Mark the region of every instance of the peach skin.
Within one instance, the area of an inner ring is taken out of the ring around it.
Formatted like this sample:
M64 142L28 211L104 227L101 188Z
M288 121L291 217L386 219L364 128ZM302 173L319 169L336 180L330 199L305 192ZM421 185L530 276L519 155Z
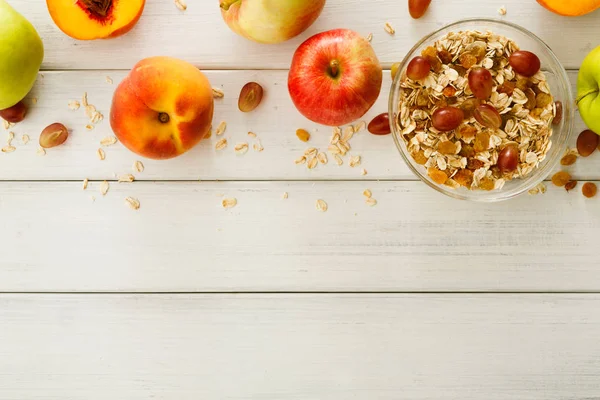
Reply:
M192 148L209 133L213 116L214 106L211 84L202 72L194 66L184 61L168 57L151 57L138 62L128 75L119 85L114 93L110 115L111 127L121 142L130 150L144 157L155 159L169 159L182 154Z
M600 8L600 0L537 0L540 4L549 10L557 14L565 16L579 16L587 14L599 8Z
M145 0L46 0L47 6L53 21L64 33L73 38L81 40L88 40L110 38L122 35L131 30L141 17L145 4Z

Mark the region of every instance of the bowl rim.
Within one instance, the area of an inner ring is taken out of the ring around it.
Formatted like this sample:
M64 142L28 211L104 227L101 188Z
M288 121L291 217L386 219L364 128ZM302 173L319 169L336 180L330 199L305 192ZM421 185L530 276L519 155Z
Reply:
M423 182L438 192L455 199L488 203L498 202L511 199L521 195L527 191L527 187L517 191L503 195L500 190L484 193L495 193L497 196L474 196L464 195L456 190L451 191L424 178L422 172L417 170L403 150L401 141L395 122L395 107L394 96L398 88L399 82L402 76L400 68L391 85L388 102L388 116L394 142L405 163L413 173ZM547 43L534 33L519 25L496 18L466 18L447 24L426 35L411 48L399 64L403 66L407 65L409 57L419 48L439 34L456 26L472 23L490 23L502 25L515 29L537 41L547 52L551 60L560 67L560 79L566 83L568 99L573 99L573 93L568 74L563 65ZM569 103L565 105L563 101L563 130L567 130L558 144L553 140L553 146L565 148L574 128L574 107ZM539 177L533 181L529 189L541 184L558 163L561 158L557 158L538 170Z

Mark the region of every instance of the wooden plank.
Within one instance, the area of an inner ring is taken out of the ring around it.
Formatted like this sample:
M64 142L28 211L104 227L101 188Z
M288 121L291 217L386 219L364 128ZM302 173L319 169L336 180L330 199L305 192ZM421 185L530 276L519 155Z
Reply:
M597 339L600 332L599 295L374 295L254 295L179 295L114 296L90 295L12 295L0 297L0 358L0 396L9 399L149 399L305 399L338 400L342 398L363 399L475 400L596 399L599 391L600 355Z
M162 161L144 160L146 171L135 176L141 180L273 180L378 179L415 180L416 178L403 162L390 136L384 137L373 136L364 131L352 138L352 153L361 155L363 164L360 168L349 168L347 155L344 166L337 166L331 158L329 164L313 170L293 163L311 145L326 151L331 134L330 128L311 123L298 113L291 102L287 89L287 73L283 71L209 71L208 75L213 85L224 89L227 97L216 101L215 126L224 120L229 124L225 136L231 145L221 152L214 149L218 136L202 143L188 153L174 160ZM112 134L108 120L112 95L116 84L125 76L125 72L107 71L86 71L82 72L46 72L39 80L28 101L32 106L28 119L12 128L16 135L17 151L9 154L0 153L0 180L47 180L114 179L114 174L130 173L133 161L140 158L119 144L106 148L106 160L100 162L96 154L101 139ZM46 125L59 120L73 131L67 143L61 147L49 150L44 158L36 154L39 133ZM267 93L263 104L254 113L244 114L237 109L237 100L241 86L250 81L257 81L264 85ZM107 117L90 133L84 128L89 122L83 110L73 111L66 107L70 100L79 98L86 90L90 101ZM585 160L580 160L572 169L573 175L581 179L600 179L600 155L596 154ZM259 154L251 149L245 156L235 155L233 148L236 142L256 143L246 135L248 131L256 132L265 150ZM376 104L364 119L368 121L375 115L386 111L390 77L386 70L384 88ZM299 142L294 131L300 127L310 130L313 134L310 143ZM21 135L27 133L33 141L24 146L20 142ZM577 115L575 132L579 133L585 126ZM577 76L574 72L570 74L574 89ZM361 177L360 170L366 168L369 175ZM576 134L571 139L571 146L575 146ZM115 84L106 83L107 75ZM34 106L32 98L38 99Z
M99 194L99 182L92 182L84 192L80 183L0 183L1 243L5 243L0 260L0 292L76 291L190 292L288 291L600 291L597 246L597 217L600 211L599 199L585 199L578 190L569 194L561 188L549 187L547 194L523 197L499 204L474 204L445 198L420 182L217 182L112 184L106 197ZM140 200L141 208L134 212L123 203L127 195ZM369 208L362 192L369 187L379 204ZM224 211L222 198L237 198L237 207ZM316 210L316 199L325 200L330 208L325 214ZM284 192L290 194L287 200L281 199Z
M329 0L321 17L306 33L284 44L270 46L253 43L235 35L227 28L220 15L217 0L188 1L188 10L182 13L175 6L173 1L149 1L137 27L126 36L111 40L87 42L73 40L62 33L52 22L44 2L37 0L11 0L12 4L36 26L46 45L45 69L127 69L144 57L160 54L182 58L206 68L229 69L251 68L258 69L288 68L291 56L299 44L311 35L329 29L347 27L366 35L372 32L374 48L384 64L389 67L394 61L399 61L418 40L444 25L460 19L476 17L500 18L497 10L503 3L509 12L503 19L526 27L544 39L568 68L578 68L586 54L596 45L598 14L572 19L557 16L545 10L534 1L507 0L502 3L467 0L434 3L426 17L417 21L410 19L405 5L392 0L369 1L359 0ZM398 30L394 37L387 34L383 28L387 20Z

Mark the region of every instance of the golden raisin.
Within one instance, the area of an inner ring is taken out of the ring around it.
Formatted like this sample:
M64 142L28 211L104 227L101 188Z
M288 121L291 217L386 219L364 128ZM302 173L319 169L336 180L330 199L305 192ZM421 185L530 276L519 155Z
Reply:
M464 125L460 127L458 133L459 131L460 136L465 139L469 139L473 138L476 134L478 129L473 126L469 125Z
M461 150L459 153L460 156L465 157L473 157L475 154L475 152L472 146L468 145L464 144L466 145L462 145Z
M567 154L560 160L561 165L565 166L569 166L574 164L577 160L577 156L574 154Z
M444 50L439 51L437 54L439 58L443 64L448 64L452 62L453 58L452 54L448 51L444 49Z
M597 188L596 184L590 182L586 182L583 186L582 188L582 192L585 197L590 198L594 197L595 196L597 192Z
M513 93L516 86L515 82L509 81L505 81L504 83L497 88L497 92L500 93L504 93L508 95L508 96L512 96Z
M472 117L474 111L481 103L482 102L478 99L474 98L469 98L460 104L459 107L463 112L466 120Z
M420 93L417 97L417 106L422 107L428 106L429 102L428 96L422 93Z
M524 92L527 97L528 101L524 104L524 107L530 110L533 110L536 106L537 102L536 101L536 96L533 90L529 89L528 89Z
M437 73L441 71L442 67L442 62L438 59L437 55L437 51L434 46L429 46L422 51L421 55L429 61L432 70Z
M466 187L470 187L473 181L473 173L471 170L465 169L461 169L455 174L453 179L462 186Z
M482 167L483 167L484 163L481 161L477 159L473 158L469 158L467 162L467 168L470 170L476 170Z
M434 167L430 167L429 169L428 167L428 174L432 180L436 183L441 185L445 183L447 181L448 177L444 171L440 171L440 170Z
M495 185L493 180L488 178L484 178L486 179L481 180L479 187L479 188L483 190L490 191L494 189Z
M552 182L555 186L562 187L566 185L571 179L571 175L568 173L564 171L560 171L555 174L554 174L552 178Z
M481 62L485 57L487 48L486 43L482 41L475 41L467 46L465 50L465 52L470 54L477 58L477 62Z
M467 69L466 69L460 65L456 64L452 64L454 65L451 65L451 68L457 71L460 77L461 76L465 77L467 73Z
M537 94L536 99L536 107L540 108L544 108L553 102L552 96L546 93L541 93Z
M568 192L576 187L578 182L574 180L571 180L573 181L569 181L566 185L565 183L565 190Z
M447 97L453 97L456 93L457 91L453 86L449 85L443 89L442 94Z
M543 109L539 108L534 108L530 113L531 116L535 118L539 118L543 112Z
M477 59L478 58L473 55L468 53L464 53L459 57L460 65L465 68L468 69L470 68L477 63Z
M423 150L420 150L420 151L414 154L413 153L413 158L417 164L422 165L424 165L427 161L428 160L426 156L424 154Z
M477 152L481 152L487 150L489 147L490 140L490 136L488 132L486 131L482 131L477 134L475 138L474 146L474 150Z
M517 80L516 87L521 90L525 92L526 90L530 88L533 84L529 79L525 78L521 78Z
M298 129L296 132L296 137L297 135L298 139L304 142L308 142L310 138L310 136L309 132L303 129Z
M456 150L456 146L453 142L449 141L445 141L439 143L437 150L440 154L447 155L455 154Z

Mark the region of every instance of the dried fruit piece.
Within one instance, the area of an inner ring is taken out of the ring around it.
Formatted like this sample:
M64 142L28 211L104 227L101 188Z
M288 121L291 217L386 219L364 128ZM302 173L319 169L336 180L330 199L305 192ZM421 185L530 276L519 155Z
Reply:
M307 131L303 129L299 129L297 130L296 131L296 135L300 141L301 140L303 142L308 142L310 138L310 133Z
M555 116L552 122L552 124L557 125L561 123L562 122L563 112L563 105L561 101L556 101L555 104L556 111Z
M453 179L462 186L466 187L470 187L473 182L473 173L471 170L467 169L461 169L454 175Z
M577 149L579 153L582 157L587 157L593 153L597 149L600 142L600 137L591 130L586 130L581 132L577 139Z
M530 110L531 110L535 109L536 105L536 97L535 93L532 89L528 88L529 89L524 90L524 92L527 98L527 102L524 105L524 107Z
M555 186L562 187L566 185L571 179L571 175L568 173L564 171L560 171L555 174L554 174L552 178L552 182Z
M495 184L493 180L489 178L485 178L483 179L482 179L479 185L479 188L482 190L489 191L494 190L495 186Z
M437 54L437 50L434 46L430 46L426 48L421 52L422 56L428 60L431 66L431 68L435 73L440 72L442 68L442 64L440 60L438 59Z
M499 93L503 93L509 95L507 96L512 96L513 92L516 87L516 83L511 81L504 81L502 85L498 86L497 91Z
M434 127L438 130L444 132L450 131L458 128L464 119L464 115L463 111L459 108L449 106L445 107L436 109L432 116L432 122Z
M425 14L432 0L408 0L408 6L409 12L412 18L417 19L421 18Z
M262 100L264 92L262 86L255 82L248 82L242 89L239 98L238 104L240 111L245 112L250 112L257 108L260 104Z
M434 167L430 167L429 169L428 167L428 174L431 179L436 183L441 185L443 184L447 181L448 177L445 172L438 169Z
M463 112L464 113L464 117L468 119L472 117L475 109L481 104L481 100L474 98L469 98L463 102L458 106Z
M452 54L447 50L444 49L440 51L439 50L437 54L439 58L443 64L449 64L452 62L453 58Z
M424 154L424 152L425 151L421 150L413 155L413 158L417 164L422 165L426 164L426 163L428 159Z
M489 128L495 129L499 129L502 124L502 118L498 111L490 104L480 104L475 110L473 114L474 118L482 125Z
M565 183L565 189L568 193L571 189L572 190L577 186L578 182L574 180L571 180L573 181L569 181L566 185Z
M46 127L42 132L39 139L39 143L41 147L46 148L50 148L55 147L64 143L67 139L69 134L67 128L62 124L58 123L54 123Z
M446 97L452 97L456 94L457 90L453 86L449 85L443 89L442 94Z
M597 187L595 183L590 182L586 182L583 186L582 189L582 193L585 197L590 198L594 197L597 193Z
M382 113L375 117L368 125L368 131L375 135L386 135L391 133L391 129L389 121L388 113Z
M561 159L560 164L564 166L569 166L574 164L577 160L577 155L570 153L566 155Z
M463 68L468 69L469 69L474 66L477 62L477 58L471 54L467 53L463 53L459 58L460 64Z
M542 92L537 94L536 99L536 107L539 108L544 108L550 104L551 104L553 100L552 96L546 93Z
M541 68L541 64L540 60L534 53L527 51L520 50L513 53L509 58L509 63L515 72L526 77L531 77L535 75Z
M446 155L450 155L455 154L456 150L456 144L450 141L442 141L438 146L437 151L441 154Z
M372 197L372 193L371 190L367 189L363 191L363 195L368 198L371 198Z
M516 145L508 145L499 153L498 158L497 165L502 173L512 172L517 169L519 162L519 151Z
M484 131L477 133L473 147L476 153L478 153L486 150L489 148L490 140L490 135L487 131Z
M472 55L476 57L477 61L477 62L481 62L485 57L487 50L487 46L485 42L481 41L475 41L467 46L465 49L465 52Z
M21 101L9 108L0 111L0 117L9 122L10 123L18 123L24 120L27 112L27 108L24 102Z

